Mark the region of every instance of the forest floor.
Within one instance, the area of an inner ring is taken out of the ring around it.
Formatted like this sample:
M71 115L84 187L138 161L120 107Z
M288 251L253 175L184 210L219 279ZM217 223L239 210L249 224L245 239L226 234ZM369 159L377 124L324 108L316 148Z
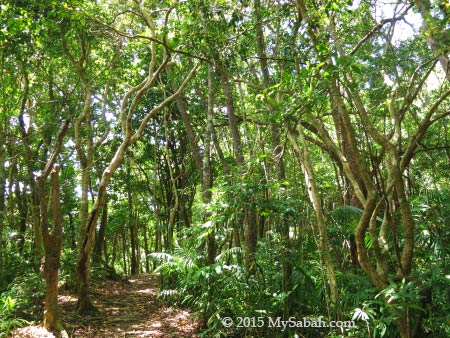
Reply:
M158 289L158 277L150 274L141 274L130 278L127 282L119 282L108 280L91 283L91 300L98 310L100 310L98 314L87 317L80 316L75 314L76 296L64 292L59 296L60 308L65 327L69 337L87 337L91 338L138 337L197 337L200 326L200 321L194 317L189 309L171 307L157 299ZM17 329L13 332L11 337L18 338L54 338L59 336L49 332L39 325L31 325Z

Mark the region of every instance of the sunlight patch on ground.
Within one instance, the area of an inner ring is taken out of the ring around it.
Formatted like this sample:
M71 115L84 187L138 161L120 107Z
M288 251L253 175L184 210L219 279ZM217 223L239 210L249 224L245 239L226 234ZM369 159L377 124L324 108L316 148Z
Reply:
M176 311L172 308L170 307L162 311L174 317L169 318L168 320L178 320L187 318L190 314L190 312L185 310L177 310L178 313L174 316L173 316L173 312Z
M155 289L153 288L146 288L148 289L138 290L133 293L141 294L144 294L155 295L156 293Z
M190 313L187 311L181 311L175 315L174 316L172 311L170 311L171 317L165 319L170 322L182 323L189 319Z
M142 330L132 330L134 331L129 331L125 333L128 335L134 335L138 337L159 337L163 335L162 332L155 330L144 331Z
M78 300L77 297L74 297L70 295L58 295L58 302L64 303L69 302L76 302Z
M55 335L43 327L41 326L27 326L25 327L19 328L15 330L12 334L12 337L29 338L55 338Z

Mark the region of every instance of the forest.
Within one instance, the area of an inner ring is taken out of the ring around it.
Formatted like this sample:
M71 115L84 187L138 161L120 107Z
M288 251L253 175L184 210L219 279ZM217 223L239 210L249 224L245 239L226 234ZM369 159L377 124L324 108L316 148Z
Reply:
M438 0L2 0L0 12L0 337L348 337L450 338L450 1Z

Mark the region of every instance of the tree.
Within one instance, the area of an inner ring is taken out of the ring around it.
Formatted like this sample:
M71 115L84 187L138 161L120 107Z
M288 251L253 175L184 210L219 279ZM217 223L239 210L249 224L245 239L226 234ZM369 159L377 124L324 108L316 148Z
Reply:
M148 66L147 76L138 84L129 89L124 95L121 104L118 121L120 123L122 138L120 145L116 149L114 156L102 174L98 187L97 196L86 220L86 223L82 225L83 231L80 243L80 254L77 265L77 271L79 294L77 308L80 313L88 311L93 307L88 298L88 292L90 268L90 259L96 224L106 200L106 189L113 174L122 163L127 149L139 139L148 123L153 117L179 96L181 92L187 85L189 81L194 75L197 67L195 65L175 92L166 98L145 114L141 121L133 121L133 117L139 104L144 96L160 77L164 70L168 67L174 66L170 61L171 55L167 49L163 50L163 59L159 64L158 59L158 47L155 41L151 41L150 49L151 55L151 59ZM156 39L156 30L155 21L141 4L137 9L144 19L145 17L145 23L151 34L149 39L153 40ZM169 15L171 10L169 9L166 14ZM136 123L138 127L133 127ZM124 35L115 29L120 34Z
M224 328L222 317L276 317L377 318L344 333L362 337L386 331L385 336L415 337L430 329L437 335L449 333L437 319L445 316L446 292L448 203L449 116L448 45L448 5L440 1L417 1L386 4L370 0L354 6L346 1L274 0L233 1L68 1L8 1L0 6L0 287L0 300L9 305L16 296L19 309L28 309L13 292L20 288L26 295L27 278L35 280L40 265L47 287L44 322L48 328L62 330L57 305L58 281L70 289L72 279L77 281L79 314L94 310L89 295L91 264L119 281L119 273L161 272L162 296L201 311L209 334L267 336L275 333L266 327ZM343 331L295 330L280 335L343 335ZM422 24L410 21L413 13L423 18Z
M342 135L341 144L336 144L330 134L324 118L319 115L314 116L307 107L303 108L317 136L332 156L338 160L343 171L363 208L363 212L355 231L355 237L359 262L374 284L380 290L387 287L389 275L389 255L395 255L397 265L394 279L399 280L411 278L414 246L414 221L408 200L403 173L409 165L418 144L431 124L448 115L445 111L438 113L439 107L450 93L445 92L429 107L423 117L417 121L417 128L409 129L407 140L403 135L405 114L413 108L412 104L417 97L436 63L431 60L419 65L413 72L405 66L401 66L405 72L411 71L410 80L405 83L400 79L392 89L388 97L391 104L384 112L389 114L392 124L380 126L369 114L359 86L363 74L355 75L356 69L347 66L351 62L347 53L339 39L334 17L328 17L329 22L322 31L317 29L317 23L325 19L326 14L309 11L306 2L297 1L299 13L307 23L307 30L312 44L317 53L318 60L326 67L318 76L327 87L330 94L330 107L332 111L335 135ZM366 149L357 148L359 138L369 139L380 147L377 154L365 154ZM411 336L407 314L398 319L400 336L405 337ZM372 264L366 244L366 233L370 234L376 266ZM394 229L394 241L391 253L387 241L387 229ZM377 216L381 212L385 213L380 228L377 224ZM400 222L402 226L402 249L399 244L400 229L395 227ZM376 162L368 163L366 157L376 158ZM326 43L324 37L331 37L331 44ZM358 118L358 122L352 117L353 110ZM397 99L403 91L405 99ZM357 132L355 126L358 123L361 133ZM337 70L332 58L337 58ZM373 175L373 170L377 171L380 176ZM383 170L378 171L377 166L383 166ZM342 74L342 78L338 79L336 74Z
M58 314L58 270L60 266L60 258L62 246L62 225L63 219L60 201L59 172L59 165L55 164L58 155L61 149L63 138L69 126L68 119L63 125L58 134L54 149L44 168L37 179L40 207L40 221L42 232L43 243L45 252L42 265L41 270L46 282L46 291L44 315L44 326L48 329L62 331L63 327ZM50 195L46 190L46 180L51 175L51 184ZM48 209L52 210L51 211L52 226L49 230L49 218Z

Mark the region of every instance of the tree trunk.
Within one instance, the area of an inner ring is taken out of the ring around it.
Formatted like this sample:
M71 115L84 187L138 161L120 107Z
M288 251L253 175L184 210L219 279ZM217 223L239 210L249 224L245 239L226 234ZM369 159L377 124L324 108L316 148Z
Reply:
M142 272L141 259L140 246L139 235L140 229L139 212L140 211L136 210L135 217L135 224L134 222L135 228L135 245L136 265L137 265L136 269L137 273L138 273Z
M214 97L214 73L212 65L208 65L208 101L206 121L206 125L204 133L204 147L202 167L202 203L205 205L204 210L208 210L208 205L211 201L212 195L211 191L212 185L211 152L211 145L213 129L213 119ZM207 263L211 265L215 262L216 252L215 225L213 224L207 237L208 245ZM209 212L205 212L202 219L205 221L210 217Z
M84 103L82 111L74 121L75 146L81 169L81 191L79 215L80 224L79 235L79 249L77 267L77 286L79 295L77 305L77 311L82 312L94 311L94 306L88 301L88 291L90 263L90 253L95 232L95 225L90 224L88 217L90 218L88 206L88 196L90 184L90 178L94 153L93 134L91 116L93 89L84 64L84 60L88 57L86 46L86 42L81 36L79 41L81 54L79 60L76 60L74 56L70 54L66 44L65 38L63 38L63 48L68 58L76 68L79 76L83 85L84 95ZM85 248L88 243L89 249Z
M151 110L142 120L134 134L131 133L132 129L132 116L137 105L141 100L143 96L150 88L153 83L155 77L158 77L169 60L165 60L154 74L152 66L150 68L151 74L140 84L130 89L126 95L121 108L121 118L123 139L106 169L103 172L98 188L97 197L84 226L82 225L84 230L80 242L80 248L77 266L77 277L79 290L79 294L77 306L77 312L81 313L86 312L93 308L88 298L88 293L90 274L89 260L91 253L96 225L99 216L106 202L106 190L111 178L113 174L122 163L127 149L140 138L149 121L158 113L177 98L196 72L197 67L194 67L179 87L177 91ZM133 94L137 95L132 99L128 111L124 108L130 98Z
M428 44L430 48L438 59L443 69L445 74L448 81L450 81L450 60L448 54L449 53L448 46L444 40L448 41L448 36L449 30L442 24L443 30L439 29L439 24L436 18L434 18L431 12L431 2L424 0L413 0L423 19L423 24L425 28L426 32L426 39ZM441 33L445 39L441 39L440 37ZM445 6L445 0L443 3ZM448 11L448 6L446 10Z
M74 217L71 210L68 212L69 224L68 235L69 239L70 247L72 251L75 251L77 247L76 238L76 233L74 221Z
M138 273L139 273L139 266L137 256L138 247L136 232L136 219L132 217L130 225L130 245L131 253L130 270L130 274L134 275Z
M228 120L232 137L233 148L240 174L243 174L245 169L244 167L245 163L242 146L241 138L235 110L233 95L227 76L221 72L220 77L222 86L226 101ZM246 249L245 254L245 264L248 275L252 275L256 273L256 261L255 252L256 254L257 227L256 216L254 208L245 203L243 207L244 217L244 241Z
M254 0L254 7L256 22L255 27L258 52L263 79L264 88L268 90L270 86L270 75L266 52L266 44L264 40L263 27L262 23L263 19L261 12L261 0ZM289 256L290 252L289 247L290 243L289 238L289 222L286 216L283 214L281 222L282 254L283 275L282 282L282 291L287 292L291 289L290 282L292 271L292 265ZM285 181L285 170L283 158L282 146L280 140L280 127L276 124L272 124L271 127L272 154L276 169L277 177L280 182ZM271 116L275 113L274 106L268 102L268 112ZM287 303L285 307L286 308L285 315L289 316L288 311L289 306ZM282 182L281 185L286 190L288 189Z
M116 232L113 237L112 244L111 261L110 265L113 266L115 266L115 263L117 258L118 240L118 235Z
M187 111L185 102L180 95L177 99L177 105L189 142L189 144L196 166L197 170L201 176L202 166L202 160L200 152L198 145L196 141L196 136L194 130L192 126L190 117Z
M179 201L177 185L177 180L175 176L174 169L175 165L172 164L171 155L169 148L169 138L167 118L168 118L167 113L164 118L165 130L165 148L164 146L165 155L170 182L170 186L167 190L173 198L173 205L171 206L172 201L168 197L167 202L167 206L169 209L169 217L167 221L167 230L165 248L167 252L172 252L174 244L173 242L175 222L178 210L179 205Z
M57 294L58 296L58 271L60 264L60 258L62 246L62 223L63 219L60 201L59 172L59 166L55 164L58 154L60 153L64 136L68 129L70 120L66 120L58 133L54 149L45 166L41 171L36 181L39 195L39 210L40 222L44 247L44 256L41 269L46 282L46 293L44 315L44 325L47 329L54 330L62 330L62 325L58 313ZM49 208L49 197L46 191L46 181L49 175L51 176L50 202L50 208ZM52 220L53 226L50 232L49 225L50 216ZM50 215L48 214L48 210L50 210ZM66 332L63 336L67 336Z
M122 257L124 274L127 274L128 269L127 268L127 235L125 229L122 229Z
M287 134L298 156L299 161L303 167L306 186L307 186L308 194L316 215L317 228L319 233L319 249L321 258L327 269L328 277L331 306L330 305L332 316L329 317L339 317L338 302L339 300L338 291L333 262L330 255L330 249L331 247L328 238L327 228L325 216L323 212L321 199L314 173L308 146L303 130L299 126L298 130L302 143L302 152L298 146L294 136L291 132Z
M108 205L107 201L106 201L104 206L102 212L99 230L96 234L95 242L93 251L93 255L92 264L95 266L100 266L102 261L102 252L104 247L105 241L105 235L107 226L108 216Z
M135 275L137 272L137 267L136 246L137 244L134 213L133 206L133 198L131 190L131 165L128 160L127 173L129 183L127 191L128 205L128 223L130 234L130 244L131 254L130 271L131 275Z
M32 215L33 239L33 254L34 258L39 259L41 258L43 250L43 242L40 221L40 211L39 198L37 190L37 184L34 177L35 166L32 157L33 157L30 144L29 129L27 133L23 120L23 113L19 117L19 122L21 129L22 137L25 147L24 155L27 168L27 172L28 186L30 187L31 197L31 211Z
M49 233L47 213L47 203L48 199L45 190L45 181L46 177L43 176L39 182L40 188L42 232L43 236L45 253L43 260L42 272L46 283L46 289L44 313L44 326L49 330L57 330L59 331L63 329L59 316L58 309L58 272L60 265L60 259L62 244L62 213L60 204L59 173L59 166L54 165L51 174L51 210L53 225L53 229Z
M19 214L18 225L17 230L18 228L18 234L16 238L18 248L20 253L22 254L24 247L25 243L26 227L27 222L28 210L26 194L26 184L21 191L19 183L19 179L20 178L16 177L16 181L14 185L14 188L17 205L17 209ZM17 168L14 164L14 170L17 177Z
M211 152L211 146L213 134L213 119L214 97L214 73L212 65L208 65L208 91L206 124L203 137L203 146L204 144L203 157L197 144L195 134L191 124L190 116L187 112L185 104L180 96L177 100L177 104L186 132L197 170L200 174L202 191L202 202L205 204L209 204L211 200L212 176L212 172L210 160ZM208 264L214 263L216 255L215 229L213 227L207 237L208 254L207 259ZM203 221L206 222L209 216L206 212L203 217Z
M5 160L4 141L5 140L0 140L0 249L0 265L0 276L3 272L3 247L4 249L3 234L4 221L5 211L5 193L6 183ZM3 139L3 135L4 135L2 130L0 130L0 134Z
M145 222L143 228L142 226L142 231L144 240L144 244L145 262L145 271L148 273L150 273L151 269L150 268L150 256L149 258L150 250L149 240L148 236L149 236L147 232L148 231L147 222Z

